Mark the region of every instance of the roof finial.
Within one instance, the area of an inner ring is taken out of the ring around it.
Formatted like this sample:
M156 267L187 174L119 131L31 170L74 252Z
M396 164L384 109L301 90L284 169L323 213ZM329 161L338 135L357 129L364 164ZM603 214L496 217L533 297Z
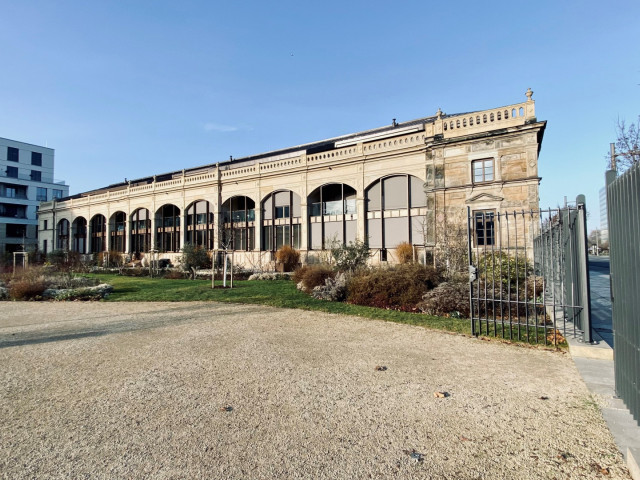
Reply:
M532 91L530 87L529 87L526 93L525 92L526 97L527 95L528 101L532 101L532 96L534 92Z
M442 116L443 112L442 112L440 107L439 107L437 112L436 113L437 119L440 120Z

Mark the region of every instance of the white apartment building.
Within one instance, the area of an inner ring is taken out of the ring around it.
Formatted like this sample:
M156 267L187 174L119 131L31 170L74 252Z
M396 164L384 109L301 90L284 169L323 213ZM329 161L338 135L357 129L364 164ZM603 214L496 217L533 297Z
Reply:
M0 255L23 250L34 250L38 248L38 210L40 202L66 197L69 193L69 187L62 181L54 180L54 150L49 148L12 140L0 137ZM50 247L44 242L43 247L45 251Z

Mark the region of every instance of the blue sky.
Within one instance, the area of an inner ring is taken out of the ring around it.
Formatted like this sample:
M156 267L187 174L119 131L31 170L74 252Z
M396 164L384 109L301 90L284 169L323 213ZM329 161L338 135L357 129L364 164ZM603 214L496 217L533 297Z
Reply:
M639 1L433 2L324 1L320 2L120 1L0 1L0 136L56 149L56 177L67 181L73 194L130 179L272 150L389 124L394 117L400 122L434 114L439 106L446 114L477 110L524 101L526 88L533 88L538 119L549 121L540 155L541 207L555 206L582 193L587 194L591 228L598 226L598 191L604 184L605 156L619 117L635 123L640 113L640 5Z

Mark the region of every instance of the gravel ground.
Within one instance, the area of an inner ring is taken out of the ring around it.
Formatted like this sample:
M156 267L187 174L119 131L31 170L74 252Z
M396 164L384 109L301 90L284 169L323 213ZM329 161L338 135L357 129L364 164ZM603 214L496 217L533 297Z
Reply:
M3 478L415 478L454 479L629 478L621 457L595 403L568 355L451 335L410 326L314 312L209 303L34 303L0 302L0 473ZM445 398L433 397L436 391L449 393Z

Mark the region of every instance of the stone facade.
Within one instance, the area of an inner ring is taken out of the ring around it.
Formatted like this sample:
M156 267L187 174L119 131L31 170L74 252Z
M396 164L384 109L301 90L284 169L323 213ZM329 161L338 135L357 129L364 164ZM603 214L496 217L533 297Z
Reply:
M281 244L291 244L302 251L304 259L320 256L330 243L367 240L373 252L372 261L393 260L395 247L402 242L413 243L417 256L437 248L440 231L447 231L453 223L467 227L467 206L474 212L538 209L538 155L546 122L537 121L530 89L525 102L473 113L447 115L439 111L434 116L388 126L267 153L136 180L40 205L40 241L62 248L88 253L109 249L142 256L151 249L160 250L160 256L174 260L185 242L196 243L208 249L227 247L236 251L236 261L248 267L263 266L272 260L272 254Z

